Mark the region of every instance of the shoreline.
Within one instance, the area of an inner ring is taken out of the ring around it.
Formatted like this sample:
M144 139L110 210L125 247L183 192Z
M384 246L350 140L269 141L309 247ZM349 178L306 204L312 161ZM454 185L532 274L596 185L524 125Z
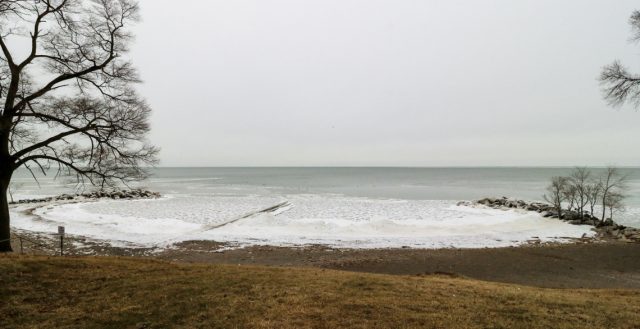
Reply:
M593 288L640 289L640 243L622 239L610 234L598 234L594 237L571 238L560 242L546 242L533 238L520 245L507 247L452 248L424 249L406 247L361 249L337 248L325 245L279 246L258 245L242 246L208 240L193 240L178 242L167 247L115 247L112 242L71 235L65 237L64 253L68 256L121 256L158 259L181 263L200 263L273 266L278 267L305 267L397 275L419 275L440 274L465 277L481 280L550 288ZM14 252L41 255L57 255L61 252L57 235L15 229L13 242ZM530 208L530 204L516 202L511 206L506 198L489 205L498 208ZM85 201L86 196L80 196L81 201L65 195L58 202L63 203ZM158 197L155 193L144 197ZM473 200L472 204L483 204Z
M212 224L173 234L164 232L153 239L139 239L136 235L127 238L128 231L119 229L131 223L141 227L136 218L131 217L125 222L119 222L122 217L106 215L109 228L99 229L101 225L84 225L94 220L98 223L104 219L99 214L89 220L86 213L76 214L76 222L81 228L73 232L79 240L103 244L130 245L136 248L170 248L171 244L194 240L218 241L231 246L259 245L286 246L296 247L319 244L341 249L412 248L420 249L453 248L498 248L530 244L567 243L596 238L610 238L599 234L593 225L571 225L565 221L543 217L525 207L503 208L486 206L477 201L438 200L436 207L440 211L460 211L454 207L464 206L457 216L467 216L473 220L462 225L455 222L443 226L444 234L437 233L441 222L428 222L425 227L417 225L418 229L427 230L418 235L401 224L389 220L391 228L402 230L406 236L395 234L388 237L384 234L375 235L387 223L370 220L365 228L374 231L373 235L354 235L348 230L343 235L315 235L315 229L324 225L342 227L342 222L326 224L323 220L307 223L303 221L307 230L272 232L261 221L263 215L277 216L281 208L289 208L290 202L281 202L271 207L254 210L230 217L221 223ZM12 204L12 211L27 218L22 225L17 225L16 229L37 232L54 232L57 225L64 225L69 212L64 211L48 217L49 210L65 207L70 211L69 206L88 204L103 201L112 202L115 208L119 202L164 200L159 194L145 190L138 191L134 190L132 194L122 191L100 195L96 193L57 196L43 199L23 200ZM258 226L257 235L246 236L246 227L239 231L232 223L245 219ZM231 233L203 234L226 225L232 226ZM445 213L446 219L464 218ZM442 202L448 202L451 209L444 207L438 208ZM484 215L495 221L487 225ZM145 226L155 224L144 218ZM481 231L468 231L477 225ZM287 227L279 222L275 227ZM483 214L484 208L489 210L488 215ZM507 224L501 223L508 217ZM354 225L351 230L360 228ZM271 232L263 235L259 232Z
M124 248L111 246L107 244L93 244L90 250L75 247L84 239L68 238L65 256L130 257L142 259L157 259L177 263L197 263L331 269L354 272L401 275L428 275L437 274L495 282L516 284L546 288L625 289L640 289L640 244L613 240L588 240L563 243L530 244L513 247L460 249L455 248L435 249L392 248L386 249L337 249L320 245L297 247L253 246L240 248L224 249L225 244L212 241L187 241L179 243L169 249L137 248ZM58 255L56 240L46 236L30 233L30 237L52 248L45 251L25 245L25 254L44 255ZM19 247L14 243L14 253L20 253Z
M299 248L257 246L218 252L197 251L197 247L203 248L208 242L190 242L189 249L173 250L157 255L158 258L175 262L254 265L322 268L358 272L400 275L421 275L440 274L465 277L481 280L550 288L595 288L640 289L640 244L609 241L608 242L561 244L529 245L501 248L459 249L333 249L322 246Z

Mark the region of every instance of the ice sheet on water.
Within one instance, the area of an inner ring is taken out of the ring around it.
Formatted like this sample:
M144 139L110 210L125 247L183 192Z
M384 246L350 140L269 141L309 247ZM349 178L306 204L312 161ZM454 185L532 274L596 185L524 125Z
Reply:
M57 225L66 225L68 233L101 240L108 240L120 245L165 246L178 241L201 239L244 244L281 245L325 244L337 247L360 248L379 248L407 246L421 248L464 247L496 247L520 244L534 237L540 237L543 241L563 237L578 237L591 234L589 226L574 226L552 219L546 219L535 213L516 210L507 211L492 209L455 206L455 201L374 199L331 195L298 194L276 196L254 195L186 195L182 194L160 199L127 201L105 200L89 203L78 203L40 207L33 212L41 218L17 214L12 224L18 228L36 231L53 232ZM224 223L252 212L272 206L286 200L293 205L276 213L255 215L212 230L205 229L212 224Z

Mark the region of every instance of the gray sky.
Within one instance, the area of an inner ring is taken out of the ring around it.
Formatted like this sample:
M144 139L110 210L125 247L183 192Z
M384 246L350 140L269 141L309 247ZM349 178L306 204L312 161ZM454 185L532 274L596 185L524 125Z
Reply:
M610 109L602 99L597 79L601 67L617 58L634 70L640 70L640 45L630 43L629 15L640 6L637 1L586 0L475 1L379 0L141 0L143 22L135 28L137 36L131 55L145 82L140 88L154 108L152 141L162 148L162 166L355 166L596 165L640 165L640 113L628 108Z

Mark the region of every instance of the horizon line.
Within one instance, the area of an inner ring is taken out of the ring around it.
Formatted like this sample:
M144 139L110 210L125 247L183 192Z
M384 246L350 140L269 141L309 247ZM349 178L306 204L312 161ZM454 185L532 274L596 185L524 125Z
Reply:
M332 166L312 165L302 165L298 166L292 165L252 166L214 166L163 166L147 167L154 169L190 168L396 168L400 169L404 168L409 169L424 169L455 168L551 168L574 168L578 167L595 168L607 168L609 165L539 165L482 165L460 166L453 165L451 166L444 165L434 166L385 166L369 165L365 166L361 165L355 165L351 166L347 165ZM612 165L610 166L621 168L640 168L640 165Z

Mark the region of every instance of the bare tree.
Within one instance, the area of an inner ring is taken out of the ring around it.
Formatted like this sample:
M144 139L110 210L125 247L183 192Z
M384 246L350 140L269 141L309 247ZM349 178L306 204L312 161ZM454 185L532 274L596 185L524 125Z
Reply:
M132 37L127 28L138 20L138 4L133 0L0 0L0 138L0 251L10 251L10 222L7 198L7 191L14 171L19 167L40 171L45 175L52 169L59 174L73 175L80 184L89 184L105 187L146 177L145 167L155 163L158 150L146 141L150 108L132 87L139 81L137 72L125 58Z
M611 192L606 200L606 202L603 207L605 210L609 208L609 218L612 222L613 220L613 214L618 211L622 211L625 209L624 200L625 196L622 194L616 191L617 192Z
M567 179L567 183L564 188L563 193L565 199L568 203L568 211L573 211L577 209L577 203L578 197L577 188L572 184L568 178L565 179Z
M632 103L637 109L640 105L640 76L629 72L619 61L614 61L613 63L604 67L602 71L599 79L603 87L604 96L611 106L619 106L627 102ZM629 20L633 30L632 40L636 42L640 41L640 11L634 11Z
M593 218L594 216L594 211L595 207L598 203L600 200L600 194L602 190L602 188L598 181L593 181L593 180L587 185L586 189L586 193L588 197L588 202L590 209L590 214Z
M567 187L568 183L568 179L565 177L553 177L550 184L547 188L547 193L543 196L545 200L553 205L557 212L558 218L562 218L562 204L565 200L565 191Z
M608 207L610 208L614 207L618 209L622 207L624 196L624 192L627 188L626 181L627 183L627 176L623 175L617 167L608 167L603 175L600 179L601 193L602 214L601 221L605 222L606 211Z
M589 203L589 195L587 190L588 186L589 179L591 174L589 170L585 167L576 167L572 172L569 177L569 181L572 188L573 197L576 209L579 212L580 218L584 218L584 210L585 206Z

